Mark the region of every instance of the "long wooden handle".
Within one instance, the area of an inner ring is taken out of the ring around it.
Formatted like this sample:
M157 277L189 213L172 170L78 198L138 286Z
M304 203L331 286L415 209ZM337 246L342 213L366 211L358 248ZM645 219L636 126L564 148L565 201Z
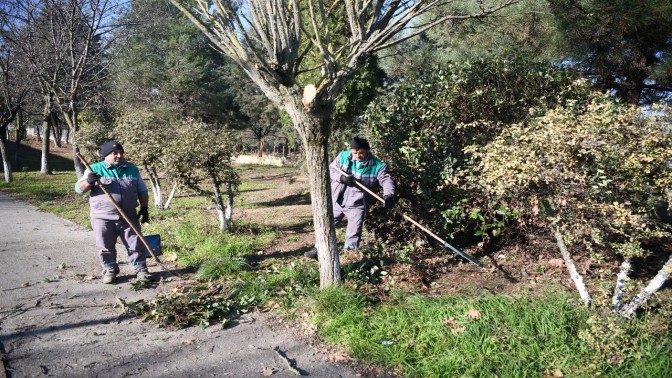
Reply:
M98 179L97 183L110 200L120 214L126 221L140 239L149 252L158 264L165 270L174 275L177 275L167 268L163 264L155 254L153 250L140 231L129 218L125 212L112 196L112 195L102 183ZM78 152L76 155L87 169L91 172L93 172L85 158Z
M404 213L397 209L392 209L399 214L405 219L444 245L444 247L447 247L456 253L464 258L480 267L482 267L481 263L473 257L451 245L428 229L417 222ZM355 180L355 184L360 188L365 191L384 204L385 200L365 186L365 185L360 182ZM333 168L339 172L344 175L349 175L342 170L338 167L331 165L329 166Z

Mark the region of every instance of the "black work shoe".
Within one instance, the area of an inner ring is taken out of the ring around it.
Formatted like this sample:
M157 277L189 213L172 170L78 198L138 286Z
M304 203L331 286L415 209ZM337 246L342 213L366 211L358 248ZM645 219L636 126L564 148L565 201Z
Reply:
M311 249L304 253L304 256L308 258L315 259L317 259L317 249L315 248L311 248Z

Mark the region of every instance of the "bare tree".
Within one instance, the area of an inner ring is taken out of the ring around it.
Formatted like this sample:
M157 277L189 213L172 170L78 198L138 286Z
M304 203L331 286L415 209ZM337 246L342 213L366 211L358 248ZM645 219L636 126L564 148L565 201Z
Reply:
M74 137L79 128L77 120L79 112L85 105L83 91L100 83L106 72L106 67L110 60L108 47L113 42L112 33L117 26L113 22L118 10L123 7L124 2L109 0L8 0L7 7L12 10L14 22L10 23L7 31L13 42L26 57L32 74L39 84L40 92L43 99L42 156L41 173L49 174L49 133L52 127L56 125L60 114L68 125L70 131L69 136ZM74 158L76 172L80 177L84 169L79 160ZM77 146L73 144L73 158L79 151Z
M16 121L20 114L25 103L25 100L30 87L28 76L24 68L25 62L21 62L21 57L17 55L15 46L7 36L8 25L13 21L11 14L8 9L0 9L0 154L2 158L5 182L10 182L12 179L12 169L6 148L6 142L7 130L10 124ZM17 137L17 150L20 138Z
M309 173L316 244L320 266L320 287L340 284L341 275L333 221L328 169L328 140L332 126L330 122L335 100L345 84L372 54L414 36L442 22L484 17L517 1L503 0L501 4L470 15L431 13L427 12L451 4L451 0L304 0L170 0L209 38L213 45L236 62L277 108L286 111L302 140ZM300 83L299 76L309 68L301 66L305 57L312 54L321 57L319 80L313 83ZM330 17L336 14L345 15L348 25L346 35L336 35L337 31L329 26ZM421 22L413 23L418 15L430 15Z

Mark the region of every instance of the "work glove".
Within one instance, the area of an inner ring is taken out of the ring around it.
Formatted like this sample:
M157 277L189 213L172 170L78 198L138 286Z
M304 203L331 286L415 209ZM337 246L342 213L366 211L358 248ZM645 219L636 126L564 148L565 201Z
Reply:
M385 196L384 197L384 209L389 210L395 207L395 199L393 195L387 195Z
M355 184L355 180L354 176L350 175L341 175L340 178L340 182L348 186L352 186Z
M149 218L148 207L144 206L142 207L141 207L137 214L138 218L140 223L149 223Z
M89 185L94 185L101 177L100 175L94 172L90 172L87 176L86 179L87 183L91 184Z

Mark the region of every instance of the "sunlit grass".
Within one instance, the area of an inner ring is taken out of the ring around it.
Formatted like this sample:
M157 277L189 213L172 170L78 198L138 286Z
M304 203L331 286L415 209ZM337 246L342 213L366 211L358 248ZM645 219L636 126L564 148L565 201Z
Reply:
M328 342L342 346L355 358L396 368L407 377L536 377L553 374L557 370L566 376L590 377L598 375L618 377L627 376L665 377L672 372L671 366L669 329L662 340L646 333L636 334L636 349L621 360L604 358L579 337L581 330L587 330L590 312L566 294L552 292L542 296L527 297L523 296L489 295L477 298L456 296L440 298L400 295L397 301L375 305L358 293L346 288L336 288L318 292L315 303L316 321L321 336ZM651 346L657 340L656 348Z

